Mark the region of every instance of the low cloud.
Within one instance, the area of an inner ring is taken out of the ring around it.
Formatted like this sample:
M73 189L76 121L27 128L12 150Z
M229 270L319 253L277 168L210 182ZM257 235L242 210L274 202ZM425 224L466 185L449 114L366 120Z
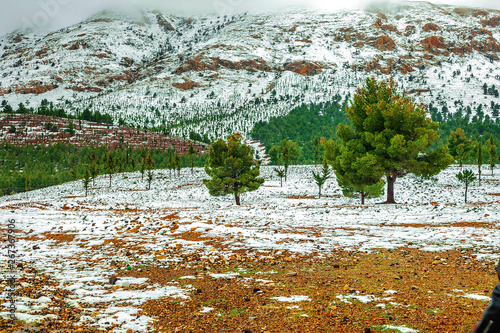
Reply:
M274 10L289 7L297 7L320 8L328 10L350 9L366 7L374 1L356 0L345 1L319 0L255 0L251 1L245 0L186 0L180 1L166 0L87 0L83 1L75 0L24 0L20 1L9 1L3 4L0 14L0 20L3 24L0 28L0 36L21 27L28 27L34 29L48 31L77 23L102 10L112 8L134 11L139 8L156 8L185 14L206 13L230 14L237 12ZM495 0L451 0L447 1L435 0L434 3L445 3L457 5L500 9L500 4ZM399 2L395 0L383 1L388 4Z

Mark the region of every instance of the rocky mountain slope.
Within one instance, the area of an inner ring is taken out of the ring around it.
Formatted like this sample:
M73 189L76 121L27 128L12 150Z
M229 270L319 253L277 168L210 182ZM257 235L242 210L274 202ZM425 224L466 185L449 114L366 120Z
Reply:
M304 103L328 101L337 93L344 97L364 82L367 76L391 77L418 101L446 107L452 112L462 106L474 108L481 104L485 113L491 113L492 105L500 103L500 98L483 94L483 85L500 87L500 11L431 4L427 2L410 2L397 5L387 5L351 11L323 12L298 9L266 13L249 13L230 16L203 15L189 18L153 10L144 11L135 17L118 12L102 12L81 23L44 35L30 34L17 31L0 37L0 97L14 106L21 102L36 108L44 98L63 106L71 113L86 108L107 112L134 125L165 126L175 135L185 135L192 130L218 137L233 131L249 132L255 122L286 114L295 106Z

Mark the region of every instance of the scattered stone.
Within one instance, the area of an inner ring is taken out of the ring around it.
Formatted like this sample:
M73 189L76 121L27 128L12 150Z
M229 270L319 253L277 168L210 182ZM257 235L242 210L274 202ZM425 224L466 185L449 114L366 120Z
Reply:
M297 272L292 271L290 272L289 272L285 275L288 277L292 277L297 276Z
M111 276L110 278L109 276L109 282L112 286L113 285L118 281L116 280L120 279L115 276Z

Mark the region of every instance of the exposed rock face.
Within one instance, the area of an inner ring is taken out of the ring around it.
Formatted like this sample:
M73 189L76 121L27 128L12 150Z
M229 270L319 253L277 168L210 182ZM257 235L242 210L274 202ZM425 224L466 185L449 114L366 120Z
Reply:
M491 19L481 21L484 27L485 26L496 27L500 25L500 16L496 16L496 17L489 18Z
M298 62L286 63L283 68L286 71L290 71L303 75L315 75L321 73L325 66L324 66L320 63L316 62L312 62L302 61L303 62Z
M394 50L396 45L395 43L390 37L386 36L382 36L378 38L373 42L373 46L383 52L384 51L392 51Z
M200 87L201 85L197 83L186 78L183 78L184 82L182 83L173 83L172 86L180 90L186 91L184 90L190 90L196 87Z
M433 23L428 23L424 25L423 30L425 32L434 31L438 31L442 29L437 25Z
M441 52L435 49L445 49L447 48L447 44L445 42L443 37L434 36L430 36L422 40L421 43L422 46L425 51L434 54L438 54Z
M11 93L24 94L30 94L39 95L45 93L54 89L58 87L55 85L47 85L40 82L31 82L23 86L15 86L11 87L8 89L0 89L0 96L3 96Z
M405 32L405 36L407 37L413 35L416 31L416 27L412 25L408 25L407 27L406 25Z
M156 19L157 17L158 24L164 28L165 32L171 31L175 31L175 30L171 24L160 14L157 14Z
M500 52L500 46L496 40L493 36L491 31L484 29L480 29L473 32L469 37L470 43L472 48L477 51L483 53L493 53Z
M206 57L202 54L188 60L175 70L175 74L181 74L190 71L215 71L220 68L225 68L233 70L265 71L270 71L273 69L262 59L243 60L238 62L232 62L232 61L223 59Z

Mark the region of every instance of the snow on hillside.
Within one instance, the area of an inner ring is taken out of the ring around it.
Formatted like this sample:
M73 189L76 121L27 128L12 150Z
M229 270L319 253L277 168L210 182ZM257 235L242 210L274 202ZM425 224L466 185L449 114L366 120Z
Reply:
M499 104L500 100L492 95L483 95L483 84L500 86L499 62L500 12L432 4L425 2L410 2L383 8L333 12L292 9L280 12L238 14L233 16L200 15L193 17L182 17L159 11L147 10L135 16L113 12L102 12L79 24L50 33L46 36L28 35L17 32L0 38L0 95L15 107L20 102L36 107L44 98L75 111L85 108L113 113L115 119L123 118L132 124L170 127L172 135L186 135L192 130L218 138L237 130L246 134L256 122L285 114L299 104L331 100L334 95L352 93L368 76L375 75L381 79L391 77L418 101L448 107L453 113L459 106L475 108L481 103L486 114L492 114L491 102Z
M242 195L242 206L235 206L232 197L210 197L201 180L207 176L201 168L196 169L194 175L185 169L180 177L171 177L167 170L158 170L150 191L145 191L146 185L139 173L120 174L113 179L113 187L108 189L108 179L100 176L86 198L80 181L0 198L2 217L16 219L18 261L33 264L38 271L54 278L59 287L70 292L71 305L82 310L81 320L102 328L115 324L113 332L124 332L128 329L144 331L152 319L137 309L147 300L168 296L183 299L189 298L188 290L177 287L174 282L162 287L144 279L123 278L114 286L107 282L109 278L130 266L138 270L152 263L166 266L181 261L186 254L195 253L212 262L241 257L257 261L287 253L292 256L307 253L323 258L335 249L369 251L379 248L411 247L427 251L440 251L455 249L472 251L479 258L498 258L500 207L497 175L483 175L482 186L475 184L469 189L469 203L463 203L464 189L455 176L459 168L453 165L432 180L422 180L410 175L396 181L396 205L378 205L384 198L372 199L363 207L357 199L344 198L335 180L329 180L323 190L325 197L317 199L317 189L311 177L312 166L291 166L289 172L289 180L281 187L270 166L260 169L266 181L259 190ZM19 317L29 321L34 319L35 306L48 300L19 299ZM19 275L36 279L23 270Z

